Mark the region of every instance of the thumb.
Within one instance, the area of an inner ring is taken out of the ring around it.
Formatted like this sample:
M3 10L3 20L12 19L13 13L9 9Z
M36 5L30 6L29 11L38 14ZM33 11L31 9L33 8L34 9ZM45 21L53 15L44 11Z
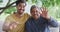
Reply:
M14 29L12 28L14 27L10 26L10 30Z

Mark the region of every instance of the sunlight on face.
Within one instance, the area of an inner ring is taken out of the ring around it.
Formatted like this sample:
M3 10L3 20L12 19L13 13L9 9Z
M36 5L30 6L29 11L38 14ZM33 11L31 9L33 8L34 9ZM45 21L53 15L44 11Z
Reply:
M19 3L17 6L17 11L19 14L23 14L25 10L25 5L26 7L25 3Z

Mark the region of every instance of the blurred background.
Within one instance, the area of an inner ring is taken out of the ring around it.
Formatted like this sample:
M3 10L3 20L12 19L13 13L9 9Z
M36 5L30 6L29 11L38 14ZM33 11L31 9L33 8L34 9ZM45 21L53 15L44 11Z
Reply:
M59 23L60 23L60 5L60 0L26 0L26 2L27 4L25 13L29 13L30 15L30 9L31 5L36 5L40 7L44 6L45 7L49 10L48 11L49 15L56 19L58 22ZM15 3L16 0L0 0L0 32L4 32L2 30L2 26L4 22L6 17L14 12L16 12L16 8ZM59 27L55 28L51 27L53 28L50 28L51 32L59 32L59 30L60 24L59 25Z

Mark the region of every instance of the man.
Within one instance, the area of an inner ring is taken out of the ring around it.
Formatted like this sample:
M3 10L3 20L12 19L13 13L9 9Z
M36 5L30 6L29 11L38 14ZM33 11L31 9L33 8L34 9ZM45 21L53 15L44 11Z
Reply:
M27 13L24 13L26 4L26 1L24 0L17 0L16 3L17 12L12 14L7 17L3 25L3 31L8 32L25 32L25 28L24 30L26 20L30 17L29 16Z
M40 8L35 5L34 4L31 8L30 13L31 13L31 17L27 20L26 25L26 32L50 32L48 27L49 25L53 27L57 27L58 25L58 24L55 19L51 18L48 14L48 12L44 7L42 10L38 9Z

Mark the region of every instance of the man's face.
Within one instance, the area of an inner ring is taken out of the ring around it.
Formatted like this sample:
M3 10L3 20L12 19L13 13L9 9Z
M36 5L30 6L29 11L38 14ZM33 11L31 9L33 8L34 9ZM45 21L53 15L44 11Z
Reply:
M25 5L26 7L25 3L19 3L17 6L17 11L19 14L23 14L25 10Z
M31 16L36 19L40 17L40 12L38 8L33 8L31 12Z

